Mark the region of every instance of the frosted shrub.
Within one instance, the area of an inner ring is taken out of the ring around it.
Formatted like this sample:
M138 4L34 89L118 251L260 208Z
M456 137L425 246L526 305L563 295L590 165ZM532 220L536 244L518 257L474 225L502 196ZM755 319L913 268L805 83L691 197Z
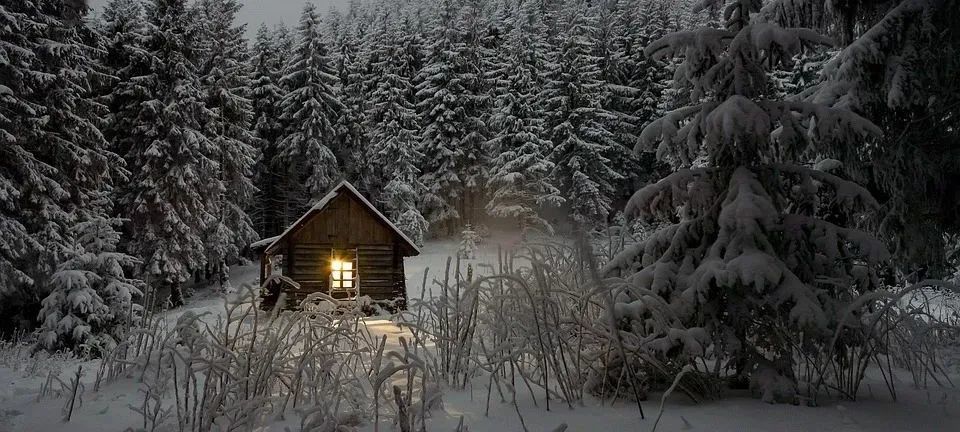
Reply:
M189 431L252 429L291 415L300 417L304 430L347 431L387 413L393 399L392 386L404 381L395 373L421 367L412 355L403 355L384 349L383 342L370 337L360 319L362 314L348 303L338 304L334 310L305 306L303 312L263 312L253 302L255 291L245 287L238 298L228 301L221 317L185 312L174 324L157 321L130 337L107 357L98 373L95 388L107 382L128 377L140 381L140 401L132 406L142 417L142 428L147 431L166 429ZM404 385L406 406L418 407L419 397L437 392L424 390L430 382L413 373ZM329 298L309 298L305 302L338 302ZM405 365L396 366L395 359L401 359ZM415 418L430 410L425 406Z
M650 386L649 376L647 372L646 364L642 362L639 356L623 356L612 350L605 350L587 355L593 358L590 371L584 384L585 390L598 397L602 398L627 399L636 398L640 400L646 400Z
M450 386L461 389L477 378L487 382L487 405L494 393L504 402L516 402L518 392L530 393L535 403L550 410L552 400L559 400L569 407L583 398L583 389L588 361L583 354L597 340L583 330L582 322L591 322L601 315L603 309L589 301L590 293L581 276L583 272L575 248L559 244L543 244L501 255L493 276L474 279L471 273L461 274L459 259L452 269L449 262L442 278L435 280L437 296L411 302L410 309L401 316L401 324L410 326L421 357Z

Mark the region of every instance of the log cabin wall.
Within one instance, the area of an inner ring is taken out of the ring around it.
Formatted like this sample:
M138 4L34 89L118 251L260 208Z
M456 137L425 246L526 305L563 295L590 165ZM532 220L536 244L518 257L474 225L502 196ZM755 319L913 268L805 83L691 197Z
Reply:
M398 297L405 297L402 248L401 241L390 227L370 212L365 205L350 194L341 193L322 209L310 217L287 238L285 263L290 277L302 285L298 293L292 293L290 300L298 301L311 292L327 292L331 265L331 250L342 252L356 249L358 261L359 294L369 296L375 300L390 300ZM350 260L355 257L351 256L339 256L335 258Z

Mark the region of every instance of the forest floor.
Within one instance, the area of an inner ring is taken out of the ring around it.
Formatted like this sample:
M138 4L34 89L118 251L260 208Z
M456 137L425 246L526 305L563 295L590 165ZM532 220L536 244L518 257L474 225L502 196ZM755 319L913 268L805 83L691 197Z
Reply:
M827 401L816 407L766 404L745 394L733 394L721 400L694 404L680 394L667 399L657 431L801 431L819 432L890 431L960 431L960 389L932 385L925 389L915 388L908 376L901 376L897 389L898 401L892 401L879 374L869 370L864 393L857 402ZM81 432L120 431L142 427L141 415L130 409L144 399L134 379L120 379L94 391L92 381L98 367L98 361L83 361L61 356L32 356L24 350L8 349L0 352L0 432L37 432L67 430ZM522 431L521 418L528 431L550 432L565 424L568 431L650 431L660 408L660 394L653 394L642 404L647 419L641 420L636 403L629 401L605 401L589 398L571 409L559 401L552 401L548 412L541 397L535 402L525 391L518 394L518 410L493 392L487 414L486 379L477 379L463 391L445 390L440 408L434 410L426 425L429 431L454 431L461 419L471 432L497 432ZM425 272L429 268L426 295L430 295L429 289L433 275L442 274L448 257L457 255L458 241L427 241L420 256L407 259L405 263L410 297L420 296ZM75 375L79 366L85 388L68 424L63 421L66 398L39 395L49 371L59 371L62 380L67 381ZM497 264L498 246L508 250L516 236L500 235L484 241L474 259L460 262L464 272L469 264L477 274L491 273ZM222 313L224 298L212 288L197 291L187 307L167 312L164 318L172 323L185 311ZM387 335L387 349L399 349L399 338L409 334L385 317L372 317L365 320L366 329L377 336ZM234 286L257 283L257 265L235 267L230 273ZM300 430L298 419L290 418L278 421L262 431ZM393 427L384 420L378 430L391 431ZM373 431L375 425L367 423L360 430Z

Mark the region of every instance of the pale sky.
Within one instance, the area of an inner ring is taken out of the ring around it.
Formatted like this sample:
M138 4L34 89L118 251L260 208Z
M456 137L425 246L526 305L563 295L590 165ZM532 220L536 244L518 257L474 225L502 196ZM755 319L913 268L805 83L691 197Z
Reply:
M247 31L248 39L253 37L260 23L266 23L271 26L282 22L291 27L296 25L306 0L239 0L243 5L238 14L238 21L247 24ZM317 10L325 14L332 6L341 8L347 5L350 0L309 0L317 6ZM87 0L89 5L93 8L93 13L98 14L100 10L110 0Z

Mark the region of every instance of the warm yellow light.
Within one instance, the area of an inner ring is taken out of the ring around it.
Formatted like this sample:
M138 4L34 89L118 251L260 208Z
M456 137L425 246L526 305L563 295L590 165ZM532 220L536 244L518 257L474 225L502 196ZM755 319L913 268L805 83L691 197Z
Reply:
M351 289L355 287L354 280L354 275L355 277L353 262L339 259L331 259L331 288L338 289Z

